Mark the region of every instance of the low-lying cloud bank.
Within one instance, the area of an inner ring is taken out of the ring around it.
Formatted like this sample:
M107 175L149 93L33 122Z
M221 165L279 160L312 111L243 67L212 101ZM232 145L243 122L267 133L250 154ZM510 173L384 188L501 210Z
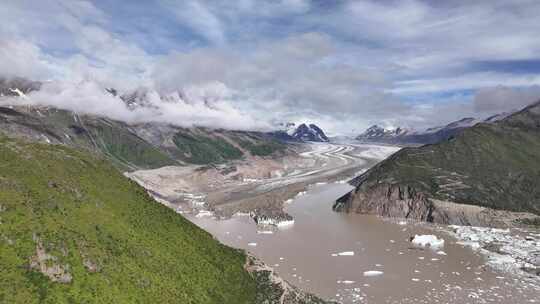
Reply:
M21 96L0 97L0 105L27 105L50 106L73 111L83 114L90 114L103 116L130 123L158 122L172 124L183 127L202 126L231 129L246 130L261 130L270 129L269 125L262 121L257 121L233 106L229 100L231 96L227 89L220 83L215 83L203 88L199 87L187 88L182 92L175 91L163 96L153 89L143 88L129 94L138 94L138 98L130 105L119 96L114 95L95 82L87 81L76 83L53 81L42 83L40 89Z

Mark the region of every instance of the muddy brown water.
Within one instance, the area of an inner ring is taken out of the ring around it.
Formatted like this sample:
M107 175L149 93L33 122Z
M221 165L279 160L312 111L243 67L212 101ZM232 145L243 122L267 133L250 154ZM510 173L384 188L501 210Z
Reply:
M188 217L192 221L212 234L223 243L250 251L278 271L279 275L298 287L327 299L333 299L345 303L525 303L540 302L540 295L538 290L517 278L494 270L486 266L483 257L466 247L456 244L455 240L445 233L421 224L407 224L385 220L375 216L335 213L330 209L334 199L352 189L348 184L328 184L313 187L304 195L296 198L285 210L295 218L294 225L284 228L258 227L249 216L236 216L228 220ZM409 237L416 234L434 234L445 239L445 246L439 250L416 248L410 245ZM367 271L377 271L376 276L365 276ZM344 252L349 255L335 255Z

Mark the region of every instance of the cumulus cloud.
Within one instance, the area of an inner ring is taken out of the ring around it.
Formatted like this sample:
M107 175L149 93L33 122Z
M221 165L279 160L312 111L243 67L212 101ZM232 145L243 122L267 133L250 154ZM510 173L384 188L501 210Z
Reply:
M540 100L540 86L534 86L526 89L520 88L514 88L503 86L495 86L497 87L480 89L476 94L474 98L474 104L475 110L479 112L496 113L514 111L522 108L534 102Z
M0 40L0 71L4 77L14 77L22 75L30 75L37 78L41 78L46 77L51 74L51 69L55 69L54 68L37 46L24 40L14 40Z
M270 128L280 122L313 120L332 133L355 133L373 123L419 127L441 124L466 116L480 116L521 106L538 96L540 64L540 42L537 38L539 2L533 1L508 2L501 0L468 2L455 0L446 2L413 0L384 2L369 0L327 2L302 0L182 1L154 0L123 5L101 1L51 1L7 0L0 11L4 26L0 30L0 74L4 76L21 76L36 80L52 80L30 99L35 102L106 115L129 121L162 121L186 125L200 125L233 128ZM142 88L162 97L155 100L159 110L129 110L103 90L110 87L126 93ZM178 96L183 102L169 103L164 101L167 96ZM519 70L508 69L514 62L524 62Z

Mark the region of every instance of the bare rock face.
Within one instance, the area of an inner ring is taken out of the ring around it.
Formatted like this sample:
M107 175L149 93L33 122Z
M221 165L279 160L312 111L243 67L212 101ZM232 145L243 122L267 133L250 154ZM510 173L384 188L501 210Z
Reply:
M387 217L407 218L424 221L432 221L433 204L420 192L417 192L413 187L388 184L379 184L373 187L368 191L355 191L348 193L337 201L332 208L336 211L354 212L364 214L375 214Z
M304 292L283 279L271 268L253 256L248 255L245 268L252 276L256 282L258 291L255 302L257 304L338 304L337 302L324 300L314 295Z
M364 186L350 192L337 200L333 207L334 211L343 212L351 212L363 214L371 214L395 218L402 218L448 225L482 226L503 228L519 225L519 221L525 219L535 219L539 217L530 213L499 210L468 204L460 204L453 202L434 199L410 186L382 183L370 187Z
M36 239L36 254L30 258L30 268L34 269L39 271L49 278L51 281L61 283L71 283L72 279L72 275L68 272L69 268L69 265L62 265L58 263L58 258L54 256L47 253L43 245L39 239Z

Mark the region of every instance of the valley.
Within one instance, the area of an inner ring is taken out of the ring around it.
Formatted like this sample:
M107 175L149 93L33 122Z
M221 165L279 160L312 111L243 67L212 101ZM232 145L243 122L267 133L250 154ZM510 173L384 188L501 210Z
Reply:
M148 200L153 205L163 204L176 218L189 220L224 245L239 249L247 255L243 269L257 303L269 298L290 303L325 303L323 299L340 303L442 303L474 299L474 303L505 303L511 299L526 303L540 291L540 280L537 273L540 249L540 230L519 224L527 219L534 222L535 214L448 202L437 196L429 202L414 190L385 190L372 206L379 212L356 208L356 187L395 158L414 149L426 149L434 147L407 148L369 143L347 139L315 142L303 141L277 141L272 134L199 128L184 129L164 124L128 124L100 117L41 107L0 107L0 121L6 134L20 138L25 142L40 142L53 150L74 148L106 163L110 163L126 177L140 185L155 200ZM79 278L78 261L49 254L49 250L71 251L80 249L58 244L66 241L64 237L49 236L38 240L33 265L53 281L65 281L69 284L74 277ZM415 235L430 236L445 242L441 247L422 247L410 242ZM90 273L108 265L99 251L95 257L98 262L83 260L83 265ZM27 145L8 141L4 145L17 147ZM50 259L64 263L47 268ZM461 225L501 227L506 229L461 226ZM399 287L391 292L387 290L388 284ZM303 124L298 129L311 134ZM40 151L36 157L44 157Z
M164 201L180 213L198 213L209 216L209 211L217 217L229 217L236 213L251 213L264 218L286 219L287 215L282 211L284 203L305 190L312 184L340 181L344 182L374 164L387 154L397 151L399 148L388 146L376 146L349 144L323 143L311 143L309 144L297 144L292 147L297 152L278 159L257 158L242 162L234 162L219 166L188 166L176 167L170 166L152 170L142 170L126 173L126 175L147 189L157 198Z
M540 247L540 230L532 228L500 229L437 225L410 220L384 218L374 215L360 215L337 213L331 210L335 199L354 188L346 182L348 176L358 175L401 148L349 142L345 143L313 143L297 146L298 155L274 161L273 166L263 161L236 165L244 180L229 179L216 168L190 168L167 167L154 170L136 171L127 175L149 190L155 198L213 235L226 245L243 249L259 258L281 277L294 285L324 298L344 303L446 303L450 302L505 303L512 301L527 303L540 291L540 279L534 275L534 258ZM444 240L444 246L431 248L413 245L409 239L416 235L433 235ZM525 267L533 267L530 275L525 271ZM213 178L211 183L196 183ZM398 288L387 290L389 284Z
M137 1L84 0L0 0L0 14L3 24L0 34L0 304L121 304L144 303L222 304L540 304L540 27L540 1L321 0L159 0Z

